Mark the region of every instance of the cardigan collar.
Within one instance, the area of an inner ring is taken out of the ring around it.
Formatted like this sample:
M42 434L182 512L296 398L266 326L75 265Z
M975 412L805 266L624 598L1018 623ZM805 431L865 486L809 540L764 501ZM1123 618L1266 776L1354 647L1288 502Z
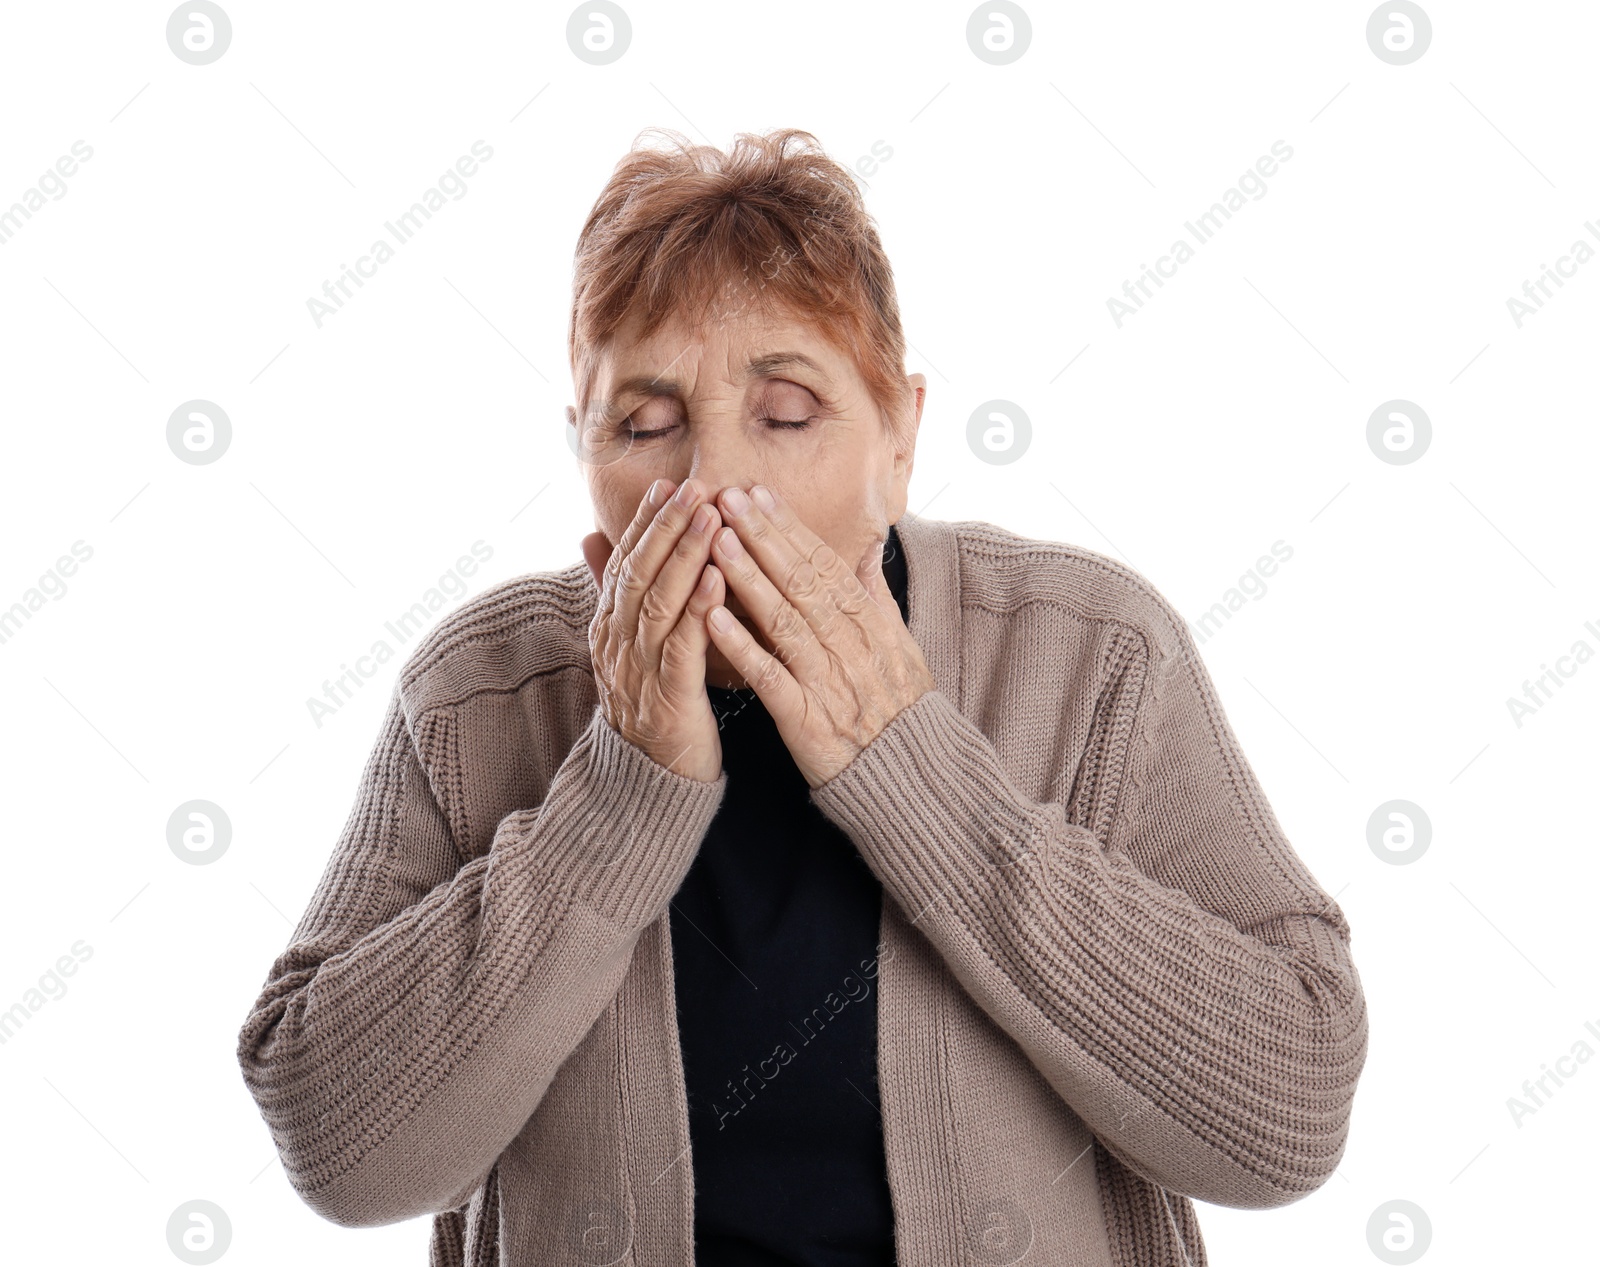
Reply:
M959 685L961 664L961 604L958 547L954 523L922 517L908 511L893 525L905 555L908 577L909 630L922 652L938 688L960 707Z

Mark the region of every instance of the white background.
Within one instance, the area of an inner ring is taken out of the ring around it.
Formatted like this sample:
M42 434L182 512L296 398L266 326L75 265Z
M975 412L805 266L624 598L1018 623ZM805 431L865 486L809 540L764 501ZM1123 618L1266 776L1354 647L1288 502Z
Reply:
M724 147L737 131L806 127L843 163L890 148L863 183L893 264L915 369L929 382L911 509L1087 546L1136 566L1193 622L1281 539L1293 556L1202 648L1231 720L1295 848L1351 919L1372 1037L1344 1163L1318 1193L1272 1212L1199 1206L1213 1264L1368 1262L1367 1220L1393 1198L1417 1203L1432 1224L1431 1260L1487 1264L1589 1254L1600 1063L1591 1060L1518 1127L1506 1102L1600 1024L1594 917L1597 655L1519 727L1505 702L1581 639L1600 653L1594 376L1600 261L1586 263L1519 329L1505 302L1600 222L1593 5L1430 4L1432 45L1411 65L1387 65L1368 48L1366 3L1031 7L1032 45L1012 65L987 65L967 47L965 4L633 4L631 47L607 67L574 56L560 5L327 6L229 3L233 43L212 65L187 65L167 48L163 4L8 5L0 32L0 209L83 140L94 154L0 249L1 609L21 599L77 540L93 555L0 649L8 855L0 1010L21 1002L76 941L93 956L0 1047L8 1257L167 1264L166 1218L194 1197L218 1203L234 1226L229 1262L425 1263L428 1221L354 1231L323 1222L293 1195L234 1060L236 1034L335 842L408 643L321 727L305 704L481 539L494 553L468 586L576 562L592 509L562 432L572 245L593 199L640 129L657 124ZM305 303L480 139L494 158L319 330ZM1106 303L1280 139L1294 157L1120 330ZM181 463L165 442L168 414L195 397L227 410L234 439L214 465ZM233 843L216 864L189 866L167 847L168 815L195 797L226 809ZM1020 461L993 466L967 447L967 417L991 398L1025 409L1034 439ZM1380 462L1365 440L1369 414L1400 397L1432 418L1432 445L1408 465ZM1427 812L1433 843L1419 861L1397 867L1368 848L1368 816L1397 797Z

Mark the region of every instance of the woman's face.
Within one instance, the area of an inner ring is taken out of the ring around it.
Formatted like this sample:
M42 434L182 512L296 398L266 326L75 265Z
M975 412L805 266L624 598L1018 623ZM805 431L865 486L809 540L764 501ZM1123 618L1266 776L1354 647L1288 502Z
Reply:
M645 340L636 338L638 319L631 319L595 357L587 425L596 428L584 466L598 529L613 547L634 517L649 486L660 476L679 483L693 476L713 504L725 488L764 484L776 490L803 522L854 567L903 514L926 385L923 374L907 376L915 395L910 447L898 453L854 363L806 323L791 318L756 314L689 327L675 316ZM738 677L713 643L708 652L708 680L714 685L736 686ZM729 586L725 604L764 647L773 649Z

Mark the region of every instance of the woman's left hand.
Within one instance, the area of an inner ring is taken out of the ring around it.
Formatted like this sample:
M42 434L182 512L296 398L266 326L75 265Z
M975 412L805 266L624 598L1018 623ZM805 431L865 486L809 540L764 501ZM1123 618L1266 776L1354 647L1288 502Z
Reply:
M870 549L854 569L795 515L785 501L760 484L748 499L736 488L725 490L718 502L728 525L713 538L713 559L733 593L777 651L768 651L721 605L708 614L710 636L730 664L757 693L808 784L815 789L844 769L899 713L937 685L918 645L912 638L882 572L882 542ZM773 498L770 508L761 505L763 493Z

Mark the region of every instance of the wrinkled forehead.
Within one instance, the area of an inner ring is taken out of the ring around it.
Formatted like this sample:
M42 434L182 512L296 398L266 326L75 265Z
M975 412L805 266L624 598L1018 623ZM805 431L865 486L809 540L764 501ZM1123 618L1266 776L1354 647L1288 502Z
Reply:
M639 317L631 316L612 336L588 352L586 396L596 408L604 401L625 407L628 401L651 395L691 395L732 385L738 388L760 378L783 375L831 395L841 393L848 369L841 351L832 345L818 326L792 313L751 312L736 319L693 319L676 311L647 334Z

